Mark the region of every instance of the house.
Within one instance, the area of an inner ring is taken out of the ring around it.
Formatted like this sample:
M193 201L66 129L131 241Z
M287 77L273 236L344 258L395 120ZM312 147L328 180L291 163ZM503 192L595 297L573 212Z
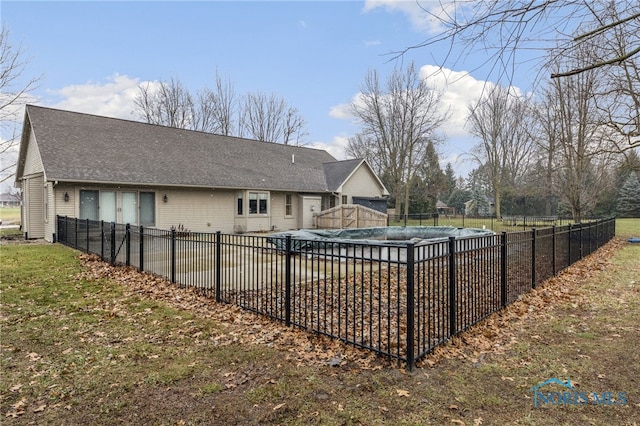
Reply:
M7 193L4 193L0 194L0 207L19 207L20 203L20 195L18 194Z
M440 200L437 200L436 204L436 208L438 212L439 215L451 216L455 215L455 208L453 207L449 207L447 204Z
M485 195L482 195L484 203L483 201L479 206L475 199L468 200L464 204L464 214L468 216L472 216L487 217L495 215L495 206L493 198Z
M27 104L16 173L16 187L21 188L24 237L55 241L56 215L169 229L175 227L196 232L216 232L233 233L311 228L315 212L341 204L352 203L355 197L387 197L388 191L365 160L338 161L324 150L244 139L42 107Z

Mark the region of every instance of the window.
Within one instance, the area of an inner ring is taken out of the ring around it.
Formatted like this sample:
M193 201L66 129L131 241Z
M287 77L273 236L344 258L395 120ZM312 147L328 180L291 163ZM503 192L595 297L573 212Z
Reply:
M100 220L107 222L117 222L116 198L117 194L115 191L101 191L100 194L99 210L99 214Z
M139 192L140 221L140 225L147 226L155 226L155 192Z
M80 198L79 215L79 219L99 220L98 210L99 212L98 199L99 192L96 190L80 190Z
M47 223L49 222L49 205L48 200L49 190L48 192L49 186L45 185L43 193L44 199L43 197L44 211L44 222Z
M137 216L138 210L137 205L138 205L136 192L122 192L122 222L126 224L138 224Z
M342 195L341 200L341 204L348 204L348 197L346 195Z
M80 190L79 219L101 220L108 222L118 222L148 226L155 226L155 204L156 192L125 192L109 191L87 190ZM118 199L120 196L121 217L118 217Z
M238 216L242 216L243 214L243 192L238 192L237 195L237 208L236 213Z
M268 214L268 194L264 193L250 192L249 195L249 215L256 214Z
M293 216L292 202L293 196L292 198L292 194L285 194L285 216Z

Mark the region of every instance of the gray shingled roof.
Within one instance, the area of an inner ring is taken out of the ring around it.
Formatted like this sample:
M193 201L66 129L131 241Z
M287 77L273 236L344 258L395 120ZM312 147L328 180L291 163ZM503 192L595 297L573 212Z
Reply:
M263 189L318 192L331 191L341 184L340 177L346 178L362 160L337 161L327 151L204 133L99 116L28 105L25 112L34 132L48 181L103 182L117 184L131 184Z

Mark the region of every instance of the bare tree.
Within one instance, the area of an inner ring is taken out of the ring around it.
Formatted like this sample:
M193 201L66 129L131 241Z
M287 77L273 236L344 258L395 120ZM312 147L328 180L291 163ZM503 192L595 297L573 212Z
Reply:
M216 80L215 95L217 102L214 110L215 116L215 120L218 124L218 132L223 135L231 135L235 134L236 125L234 117L237 117L238 107L238 101L234 86L229 79L223 80L217 72L216 75Z
M442 61L444 65L478 49L488 53L485 65L489 65L510 80L513 70L518 64L518 54L523 50L539 49L541 61L545 55L540 43L546 41L561 47L556 53L562 57L573 57L583 44L588 44L592 39L615 29L637 37L640 32L640 4L635 0L543 0L539 1L523 0L506 1L498 0L481 0L472 2L464 0L438 2L435 7L425 2L423 8L426 14L440 26L441 30L425 40L398 53L402 54L408 50L432 46L443 41L461 45L464 50L455 57L450 56L454 49L449 49ZM598 58L592 57L589 62L566 69L559 69L552 73L553 77L573 75L584 71L627 61L640 53L640 47L637 42L624 51L613 52ZM619 12L619 16L613 19L603 12L613 4ZM592 22L597 23L575 35L574 31Z
M167 126L184 129L191 129L195 130L196 121L194 115L194 102L192 96L186 87L177 79L172 77L168 82L160 82L157 86L149 84L139 86L139 92L134 102L138 110L147 123Z
M306 134L304 121L296 108L289 106L285 100L273 94L269 95L259 92L247 94L244 99L241 116L240 129L240 136L247 136L260 141L279 142L285 144L299 144Z
M607 123L614 131L615 143L618 150L623 151L640 145L640 55L624 60L603 69L605 85L602 92L597 94L598 105L607 113ZM609 29L605 32L595 34L592 38L589 51L594 52L605 51L605 53L598 53L599 58L605 55L619 57L623 56L629 51L640 49L640 17L633 23L636 30L630 33L627 29L617 26ZM615 22L623 20L617 2L613 2L608 9L604 10L605 16L603 20Z
M16 47L11 44L9 38L9 31L3 24L0 28L0 160L0 183L9 180L14 174L17 158L17 148L20 138L20 122L23 112L23 108L29 93L35 89L41 77L25 78L24 74L30 60L25 58L21 46Z
M232 136L246 136L257 140L275 142L286 144L293 143L298 144L306 134L304 121L296 109L290 106L282 99L273 94L269 96L260 93L250 94L244 97L243 101L239 102L232 84L228 79L223 80L217 72L214 90L206 87L197 91L194 96L177 78L172 78L168 81L155 84L149 83L139 86L139 92L134 101L139 116L148 123Z
M375 165L394 197L396 210L403 206L402 212L407 215L409 211L410 186L417 166L423 162L428 142L438 143L437 130L447 118L447 113L440 105L441 94L433 89L422 79L413 63L405 69L395 69L388 79L384 88L381 85L377 71L373 70L369 71L362 86L360 96L351 103L351 110L361 124L361 131L349 141L348 153L355 157L365 157Z
M524 98L513 93L512 89L499 86L495 86L473 105L469 105L469 113L470 133L479 138L481 142L474 147L472 153L479 164L483 165L488 175L494 198L495 208L497 217L501 218L501 197L506 188L514 188L519 178L527 172L532 154L533 143L530 133L528 114L529 110L528 101Z
M602 124L608 119L597 106L594 94L600 90L603 80L597 69L594 69L560 79L554 79L551 83L552 89L549 93L555 109L558 128L557 146L558 162L556 181L559 193L570 206L574 220L578 221L597 203L598 195L604 191L611 182L610 175L610 167L617 151L613 146L610 129ZM584 58L588 59L591 52L584 52Z
M540 102L535 105L533 118L534 126L537 127L536 137L533 139L535 144L535 156L537 175L533 177L532 181L538 183L533 186L534 190L546 200L545 213L548 215L552 214L552 207L551 203L556 194L556 173L558 165L558 149L560 134L559 130L561 123L559 115L560 109L556 106L555 97L552 90L550 93L549 88L543 92Z
M216 80L215 89L211 89L207 87L198 91L195 97L192 113L193 121L193 129L195 130L224 135L233 135L235 130L235 117L237 113L238 104L234 88L232 84L228 79L223 80L219 73L216 73Z
M148 123L225 135L234 135L235 126L234 117L237 112L237 101L233 86L228 80L224 81L217 72L215 90L206 87L198 91L194 95L176 78L172 78L167 82L161 82L157 84L149 83L139 86L139 92L134 101L139 116Z

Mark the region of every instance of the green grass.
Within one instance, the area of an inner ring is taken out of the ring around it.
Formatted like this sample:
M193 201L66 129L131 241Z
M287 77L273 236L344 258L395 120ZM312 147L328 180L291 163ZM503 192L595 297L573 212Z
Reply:
M10 223L19 224L21 217L21 211L20 207L0 207L0 220L3 223Z
M508 231L506 232L515 231L529 230L533 227L542 228L552 226L554 223L542 221L536 222L528 218L525 226L522 221L517 223L506 222L492 218L481 218L463 217L461 216L451 217L442 216L437 219L437 226L449 226L467 228L488 229L497 232ZM425 219L420 220L416 219L407 220L406 226L434 226L434 219ZM389 221L389 226L405 226L404 220ZM563 219L555 222L556 226L565 225L574 222Z
M636 237L640 237L640 218L617 218L616 221L616 235L623 238Z

